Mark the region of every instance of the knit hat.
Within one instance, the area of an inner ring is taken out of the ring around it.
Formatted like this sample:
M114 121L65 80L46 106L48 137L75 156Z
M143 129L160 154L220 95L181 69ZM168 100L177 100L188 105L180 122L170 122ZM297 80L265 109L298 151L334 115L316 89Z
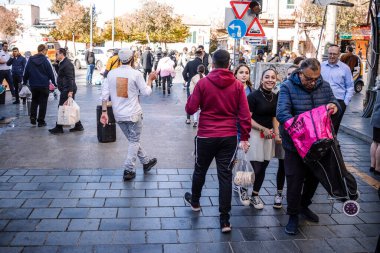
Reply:
M134 52L130 50L125 48L123 49L121 49L118 54L119 58L122 63L127 63L132 59Z

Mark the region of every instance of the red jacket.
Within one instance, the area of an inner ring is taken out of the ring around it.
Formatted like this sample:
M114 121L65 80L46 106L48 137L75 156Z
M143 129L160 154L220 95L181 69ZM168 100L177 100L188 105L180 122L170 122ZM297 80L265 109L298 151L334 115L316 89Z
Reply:
M244 90L244 88L240 81L236 80L232 72L227 69L219 68L211 71L207 76L199 81L195 87L193 94L189 97L186 106L186 112L191 115L195 113L200 107L201 111L198 128L198 137L224 137L237 136L237 119L241 127L241 140L246 142L249 138L249 133L251 129L251 117L246 96Z

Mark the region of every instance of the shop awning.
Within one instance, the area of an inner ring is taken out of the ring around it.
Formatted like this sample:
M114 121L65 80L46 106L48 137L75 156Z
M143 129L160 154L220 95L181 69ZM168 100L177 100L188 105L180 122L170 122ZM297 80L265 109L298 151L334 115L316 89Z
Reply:
M340 35L340 39L345 40L370 40L371 35L371 31L369 26L362 26L360 27L353 27L351 33L341 33Z

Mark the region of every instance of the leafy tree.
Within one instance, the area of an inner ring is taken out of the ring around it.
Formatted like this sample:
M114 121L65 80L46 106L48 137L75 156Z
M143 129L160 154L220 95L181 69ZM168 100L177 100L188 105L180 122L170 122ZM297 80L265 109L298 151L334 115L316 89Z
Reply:
M19 16L19 12L15 9L9 10L2 6L0 6L0 15L1 19L0 26L0 34L3 34L7 41L12 37L20 33L23 29L21 23L16 20Z
M56 23L56 28L52 30L53 31L49 34L58 40L71 40L74 34L75 40L82 42L89 42L90 25L90 8L86 8L82 6L82 5L78 3L70 4L65 5L61 13L61 17Z
M336 31L339 33L351 31L352 27L360 25L367 22L367 18L368 8L369 1L365 0L351 0L350 2L354 3L354 7L338 7L337 20L337 27ZM305 22L309 23L313 23L318 26L322 26L324 11L324 7L320 7L314 4L309 1L303 1L300 10L299 15Z
M188 28L182 22L182 18L174 15L173 11L173 7L166 4L161 4L155 0L144 0L142 8L135 13L134 18L136 20L137 30L140 35L144 34L145 36L139 39L139 41L145 43L149 41L154 42L170 43L177 42L183 42L189 36L189 32Z
M49 9L50 12L57 15L60 15L63 11L65 7L65 5L72 5L79 2L81 0L51 0L51 7Z
M143 34L137 29L137 25L136 21L133 16L129 15L124 15L126 16L115 18L115 41L125 41L130 42L138 40L142 40L144 38L144 34ZM112 38L112 21L107 23L103 32L103 38L106 40L111 40Z

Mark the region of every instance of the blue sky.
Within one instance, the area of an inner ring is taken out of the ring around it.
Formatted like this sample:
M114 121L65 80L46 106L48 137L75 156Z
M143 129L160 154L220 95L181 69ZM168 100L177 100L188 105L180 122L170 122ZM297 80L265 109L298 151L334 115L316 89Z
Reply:
M168 4L173 6L175 13L181 15L201 17L203 19L224 19L224 8L229 6L229 1L223 0L193 0L189 1L183 0L158 0L159 2ZM82 0L81 3L86 6L90 6L91 2L95 4L97 12L102 12L99 16L99 21L102 22L112 18L113 9L112 0ZM133 11L141 6L141 0L115 0L116 9L115 12L116 16L124 14L124 13ZM51 4L51 0L15 0L15 4L31 4L40 6L40 10L41 18L52 17L48 9ZM0 0L0 3L5 3L8 1Z

